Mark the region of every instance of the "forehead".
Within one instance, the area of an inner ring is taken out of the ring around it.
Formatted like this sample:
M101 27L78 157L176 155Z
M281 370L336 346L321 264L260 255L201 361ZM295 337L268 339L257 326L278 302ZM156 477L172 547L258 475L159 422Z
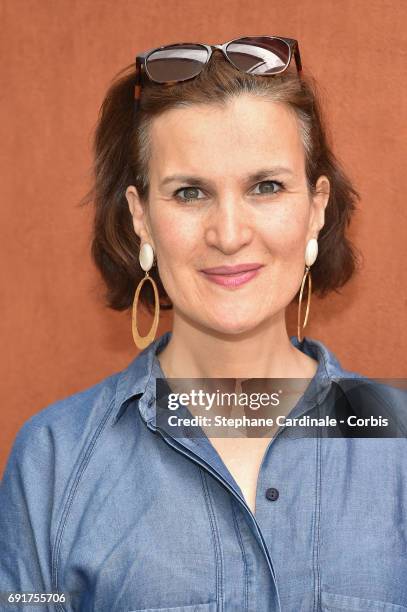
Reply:
M211 178L246 174L268 164L290 166L295 173L302 172L304 165L304 152L297 117L283 104L270 101L248 94L229 99L224 107L206 104L168 110L154 119L151 128L151 144L150 177L162 178L165 174L179 171L211 176Z

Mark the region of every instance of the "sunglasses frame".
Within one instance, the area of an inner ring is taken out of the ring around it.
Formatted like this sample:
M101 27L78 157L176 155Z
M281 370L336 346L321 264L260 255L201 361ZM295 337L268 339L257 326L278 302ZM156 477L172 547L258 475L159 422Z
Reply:
M288 45L289 49L289 56L287 64L281 71L270 74L254 75L267 77L282 73L290 66L293 55L295 59L297 71L300 75L302 71L302 65L298 41L295 39L278 36L261 35L263 36L246 36L235 38L229 41L219 45L210 45L194 42L185 42L169 44L161 46L139 53L136 57L136 80L134 92L134 99L138 105L141 97L141 88L143 77L147 76L151 81L159 83L164 86L170 86L176 83L190 80L199 75L203 68L209 61L212 55L214 49L218 49L222 52L226 60L230 62L236 69L241 70L229 58L226 50L228 45L232 43L246 38L250 38L254 39L259 38L277 39L282 41ZM155 81L149 74L146 63L150 55L159 50L183 46L184 45L196 45L205 48L208 52L206 61L202 66L200 72L194 76L183 79L170 80L165 82L159 81Z

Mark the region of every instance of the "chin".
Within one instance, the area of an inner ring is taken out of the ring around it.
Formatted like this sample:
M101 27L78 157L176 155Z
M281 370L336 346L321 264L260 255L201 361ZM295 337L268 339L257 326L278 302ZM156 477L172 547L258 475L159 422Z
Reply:
M256 319L245 316L240 318L235 315L231 316L229 315L224 317L220 316L215 317L210 322L206 322L209 327L220 333L236 335L249 332L256 328L260 321Z

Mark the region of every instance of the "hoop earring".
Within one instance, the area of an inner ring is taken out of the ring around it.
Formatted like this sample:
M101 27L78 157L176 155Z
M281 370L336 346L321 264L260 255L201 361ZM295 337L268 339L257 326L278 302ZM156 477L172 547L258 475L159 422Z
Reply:
M154 258L154 253L153 249L149 243L144 243L140 249L139 260L141 268L145 271L145 275L140 281L136 289L132 310L132 333L135 344L138 348L143 349L154 341L159 321L160 308L158 291L157 286L153 278L148 274L153 264ZM138 302L142 286L148 279L151 283L154 291L154 316L152 325L149 331L145 336L141 336L138 331L137 322Z
M317 258L318 252L318 241L314 238L308 241L305 253L305 270L302 281L300 290L297 320L297 338L300 343L302 341L301 334L301 329L304 329L308 321L310 307L312 288L312 284L310 268ZM305 317L301 327L301 306L305 282L308 277L307 303Z

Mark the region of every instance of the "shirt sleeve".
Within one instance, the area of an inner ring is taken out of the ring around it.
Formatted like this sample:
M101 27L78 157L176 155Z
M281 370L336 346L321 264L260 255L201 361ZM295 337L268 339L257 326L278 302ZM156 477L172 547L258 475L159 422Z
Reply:
M18 433L11 451L0 487L0 591L2 599L0 609L15 609L17 606L7 606L6 592L51 593L51 547L50 528L53 502L54 480L54 465L51 436L46 427L35 425L35 416L23 425ZM24 605L24 610L32 610L37 612L50 609L47 604Z

